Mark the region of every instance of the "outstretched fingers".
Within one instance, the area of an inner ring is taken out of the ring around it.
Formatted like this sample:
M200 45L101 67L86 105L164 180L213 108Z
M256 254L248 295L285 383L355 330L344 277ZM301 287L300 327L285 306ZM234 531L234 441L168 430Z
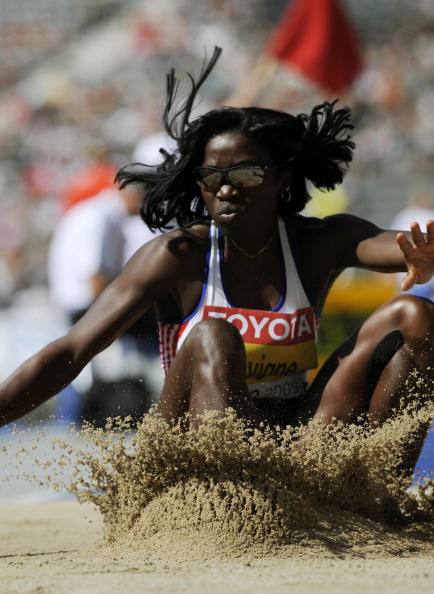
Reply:
M414 248L414 247L407 237L404 232L399 232L396 237L396 239L402 252L403 252L405 258L410 255Z
M402 291L407 291L411 289L417 282L418 281L418 277L416 272L414 268L411 268L401 283L401 287Z
M408 273L401 284L401 288L405 291L411 289L414 284L420 282L424 282L423 278L426 272L421 265L423 261L426 268L427 256L434 246L434 221L428 220L426 228L426 234L422 233L420 226L417 222L412 222L410 226L412 242L411 242L404 232L397 233L396 239L403 254L408 268ZM422 277L419 276L421 271ZM421 249L424 251L419 251Z
M404 291L411 289L417 281L417 274L415 268L409 265L411 255L415 248L415 245L421 244L421 239L423 243L425 243L423 235L418 224L413 222L411 228L412 234L412 238L415 244L414 245L410 242L405 233L401 232L397 234L396 239L407 263L408 269L407 275L406 275L401 284L401 289Z
M410 228L412 236L413 241L416 247L421 247L425 245L426 244L425 237L420 228L420 226L417 222L413 222L412 224L411 222Z
M434 222L433 220L429 220L427 223L427 238L426 236L427 243L433 243L434 245Z

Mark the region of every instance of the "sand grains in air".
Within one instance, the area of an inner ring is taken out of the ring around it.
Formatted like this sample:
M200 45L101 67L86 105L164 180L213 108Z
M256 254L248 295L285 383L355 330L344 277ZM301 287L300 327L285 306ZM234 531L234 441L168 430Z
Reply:
M105 430L85 426L81 431L79 447L72 437L54 440L52 457L38 463L46 466L46 484L75 493L80 501L94 503L102 515L105 528L105 540L95 555L127 555L184 562L272 557L324 558L340 556L347 558L425 554L434 552L433 531L434 503L432 481L419 488L417 495L409 492L410 478L408 467L413 463L434 414L434 405L425 402L408 408L379 428L373 429L362 423L358 425L337 424L272 430L266 427L254 429L230 412L223 418L213 414L206 415L201 424L185 429L170 426L155 412L146 415L137 431L129 431L129 419L112 419Z

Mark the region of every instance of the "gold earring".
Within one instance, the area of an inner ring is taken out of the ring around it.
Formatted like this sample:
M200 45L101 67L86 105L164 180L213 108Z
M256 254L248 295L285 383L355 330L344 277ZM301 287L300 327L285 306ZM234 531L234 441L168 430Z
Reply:
M283 202L286 203L290 202L291 198L290 186L288 185L282 189L280 197Z

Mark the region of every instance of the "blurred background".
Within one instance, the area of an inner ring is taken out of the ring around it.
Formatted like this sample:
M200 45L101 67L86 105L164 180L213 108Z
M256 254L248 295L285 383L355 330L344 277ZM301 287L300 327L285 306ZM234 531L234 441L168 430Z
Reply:
M208 58L217 44L224 52L210 80L205 84L196 114L222 104L252 104L296 112L309 112L315 104L338 97L353 110L357 148L354 161L342 187L328 195L317 192L305 212L319 217L343 210L369 219L386 228L394 228L395 217L408 207L410 219L414 209L425 219L434 208L434 2L428 0L257 0L47 0L0 0L0 347L0 380L42 345L61 334L70 324L71 314L50 285L49 263L55 232L75 209L104 192L113 192L113 172L134 159L157 164L160 138L166 74L173 66L184 80L186 72L199 73L206 53ZM145 347L140 347L134 337L115 345L104 361L85 371L73 387L33 414L34 419L54 414L72 420L130 413L139 416L156 399L162 379L153 332L153 319L148 319L139 334ZM352 271L340 278L328 301L320 338L322 358L375 307L400 291L396 277ZM128 256L129 229L134 226L135 242L146 241L146 231L133 212L124 213L114 224L123 237L122 260ZM86 253L86 232L84 226L72 244ZM71 253L71 267L79 254ZM105 216L113 228L112 215ZM70 265L59 264L64 272Z

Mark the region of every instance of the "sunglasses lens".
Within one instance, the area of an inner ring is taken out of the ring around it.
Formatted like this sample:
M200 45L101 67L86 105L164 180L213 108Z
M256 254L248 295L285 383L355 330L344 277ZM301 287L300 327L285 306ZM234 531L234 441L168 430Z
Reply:
M223 183L228 183L237 188L247 188L256 186L262 183L265 174L264 169L258 166L240 166L232 169L219 171L206 167L200 167L195 170L196 181L202 189L212 192L217 192Z
M206 168L198 168L196 171L196 179L198 183L203 189L207 190L216 191L219 189L222 176L221 172L211 170Z
M264 176L264 170L259 167L241 167L232 170L228 172L228 176L231 184L238 188L247 188L256 186L262 183Z

